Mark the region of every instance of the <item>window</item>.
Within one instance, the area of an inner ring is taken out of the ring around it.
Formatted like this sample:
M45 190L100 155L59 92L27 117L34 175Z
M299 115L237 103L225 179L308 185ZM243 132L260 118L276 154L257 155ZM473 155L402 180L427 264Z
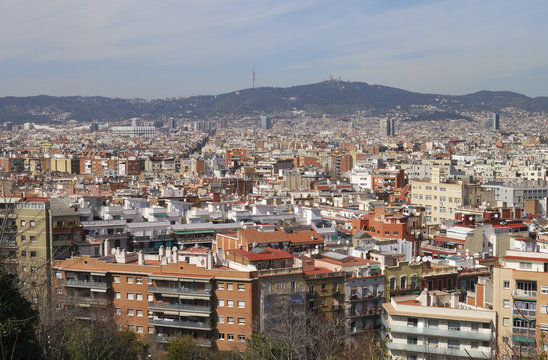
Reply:
M428 346L431 347L438 347L438 338L434 337L429 337L428 340Z
M227 307L234 307L234 301L232 300L227 300Z
M519 262L519 267L520 269L531 270L532 268L532 263L528 262Z
M218 317L218 321L217 322L221 324L224 324L224 316L219 315Z
M238 341L243 342L245 342L246 337L244 336L246 335L240 334L238 336Z
M428 322L428 327L431 328L438 328L439 326L439 320L435 319L429 319Z
M36 241L36 237L34 235L30 235L29 237L31 242L35 242Z
M405 276L401 276L400 281L400 289L406 289L407 285L407 277Z
M29 223L30 226L33 227L36 225L35 221L34 220L30 220Z
M226 302L222 299L218 299L218 307L224 307L225 303Z
M137 317L143 317L143 310L139 309L137 309L136 312Z
M136 300L138 301L142 301L143 299L143 294L139 293L137 293L136 296Z
M130 300L134 300L134 293L127 293L127 299Z
M20 223L22 227L26 225L26 221L25 220L21 220Z
M448 340L448 348L456 349L460 348L460 344L459 340L449 339Z
M130 325L132 324L128 325L128 330L133 331L134 331L134 325Z
M21 251L21 255L22 257L26 257L26 251Z
M548 286L541 286L541 294L548 294Z
M540 305L540 313L543 314L548 314L548 305Z
M37 255L36 251L30 251L30 256L31 258L35 258Z
M20 240L22 242L26 242L26 236L25 235L21 235Z
M238 284L238 291L245 291L245 285L243 284Z
M153 302L154 298L152 294L148 294L147 297L147 301L149 302Z
M229 334L227 335L228 341L234 341L234 336L233 334Z
M238 320L238 325L245 325L245 318L243 318L239 317Z
M504 281L503 283L504 289L509 289L510 287L510 281Z
M134 309L127 309L127 316L134 316Z
M233 289L233 283L227 283L226 286L227 286L227 290L232 291Z
M503 342L504 344L508 344L509 340L509 337L503 337Z
M408 321L407 326L416 327L417 327L418 322L417 318L408 318Z
M416 345L418 341L417 337L407 337L407 344L412 345Z
M120 293L121 292L115 292L114 295L115 300L116 299L120 299L121 298Z
M154 328L152 327L148 327L148 334L153 334L154 332Z
M508 318L503 318L503 326L510 326L510 319Z
M390 290L394 290L395 289L395 285L396 279L395 277L391 277L390 280Z
M137 333L143 333L143 326L137 326Z
M129 276L127 276L126 280L127 284L133 284L133 277Z
M479 323L473 322L471 324L471 330L474 331L479 331Z
M224 283L218 283L217 285L217 289L220 290L224 290ZM224 334L223 335L224 337Z
M510 306L510 300L508 299L504 299L503 301L503 305L505 308L509 308Z
M218 335L218 339L221 340L225 340L225 334L223 333L219 333Z
M121 315L121 309L120 308L116 308L115 311L115 315Z
M136 284L142 284L142 277L137 277L135 278Z
M113 283L120 283L120 276L113 276Z
M245 301L241 300L239 300L238 303L238 308L245 308Z
M234 324L234 317L230 316L228 316L227 319L227 324Z
M448 324L448 329L451 330L460 331L460 323L457 321L449 321Z
M152 279L151 278L147 278L147 283L148 285L152 285L153 283Z
M472 341L471 344L471 348L473 349L477 349L479 347L479 343L476 341Z

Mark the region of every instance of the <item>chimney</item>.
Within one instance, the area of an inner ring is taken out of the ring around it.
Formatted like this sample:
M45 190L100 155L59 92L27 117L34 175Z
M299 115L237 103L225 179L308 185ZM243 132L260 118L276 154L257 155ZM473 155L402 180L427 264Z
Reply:
M419 301L421 306L428 306L428 289L426 288L422 290L418 298Z
M139 251L138 254L138 264L140 265L144 265L144 256L142 251Z
M168 260L168 262L171 262L171 256L172 256L171 252L171 248L168 247L166 250L166 257Z
M162 258L164 257L165 253L165 249L163 245L161 245L159 249L159 257Z
M168 260L167 257L162 257L161 259L161 263L162 265L166 265L168 264Z
M111 250L110 245L110 240L108 239L107 238L104 242L104 251L103 255L105 256L109 255L111 251L109 250Z
M172 257L173 263L177 263L178 261L178 253L177 248L178 247L174 246L172 248Z
M450 294L450 307L452 308L456 308L458 307L459 299L459 293L455 291Z

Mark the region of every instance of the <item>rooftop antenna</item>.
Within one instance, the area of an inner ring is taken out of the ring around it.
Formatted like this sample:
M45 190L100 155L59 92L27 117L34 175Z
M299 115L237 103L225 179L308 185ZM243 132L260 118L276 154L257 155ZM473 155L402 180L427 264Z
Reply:
M255 86L255 73L254 66L253 64L252 77L252 87L254 90Z

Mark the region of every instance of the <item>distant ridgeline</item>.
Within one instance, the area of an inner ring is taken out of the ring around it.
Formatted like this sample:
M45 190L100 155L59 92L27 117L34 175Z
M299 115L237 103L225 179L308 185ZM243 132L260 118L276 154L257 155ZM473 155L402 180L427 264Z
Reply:
M511 107L533 112L548 112L548 97L531 98L517 93L483 91L461 96L454 96L417 93L380 85L371 85L361 82L347 82L332 80L313 84L282 88L267 87L242 90L215 96L199 96L149 100L75 96L67 97L40 96L26 97L8 97L0 98L0 122L10 121L15 124L28 122L41 123L71 120L84 121L100 120L105 121L136 117L148 114L154 117L162 115L190 118L194 117L235 115L239 116L281 112L295 110L303 110L311 114L326 114L337 115L354 114L358 111L370 115L383 115L394 110L399 112L411 109L410 121L453 119L458 118L468 120L466 116L459 115L463 111L489 111L498 112L504 108ZM417 107L411 105L425 105L434 106L436 110L417 114Z

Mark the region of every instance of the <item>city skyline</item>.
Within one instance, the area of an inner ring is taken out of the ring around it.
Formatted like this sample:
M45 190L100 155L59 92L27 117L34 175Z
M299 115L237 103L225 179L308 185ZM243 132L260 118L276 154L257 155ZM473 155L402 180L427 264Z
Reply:
M548 76L548 49L538 45L538 35L548 30L542 16L548 6L540 1L513 2L507 1L474 3L450 1L390 2L373 1L365 3L350 1L335 5L325 1L229 3L211 1L207 4L175 3L150 4L142 1L123 1L112 4L101 1L75 6L66 1L30 4L7 0L0 7L1 30L6 35L0 39L0 74L4 83L0 96L67 95L156 98L216 94L252 87L252 70L255 65L256 86L286 87L325 80L330 75L348 81L362 81L401 88L412 91L458 95L484 90L510 90L534 97L545 95L544 84Z

